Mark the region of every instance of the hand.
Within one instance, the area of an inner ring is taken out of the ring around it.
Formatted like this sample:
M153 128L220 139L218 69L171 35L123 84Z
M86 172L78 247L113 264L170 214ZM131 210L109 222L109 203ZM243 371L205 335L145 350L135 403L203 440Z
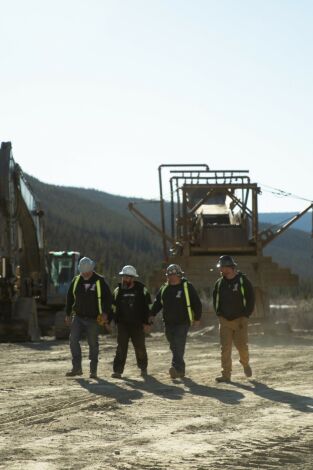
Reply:
M197 320L193 321L192 327L193 325L196 329L197 328L200 326L200 320Z
M150 315L148 319L148 324L153 324L155 317L151 315Z
M70 326L71 324L72 319L71 316L67 315L66 314L64 321L64 322L66 326Z
M102 320L105 325L108 324L108 315L106 313L102 313Z
M104 326L105 330L109 333L112 333L112 327L110 323L105 323Z
M146 333L146 334L150 333L151 329L151 326L147 324L144 324L143 327L144 333Z

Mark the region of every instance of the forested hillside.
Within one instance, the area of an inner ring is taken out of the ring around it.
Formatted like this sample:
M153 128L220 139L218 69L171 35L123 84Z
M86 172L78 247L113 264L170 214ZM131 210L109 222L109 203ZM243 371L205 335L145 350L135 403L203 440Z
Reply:
M36 179L29 177L32 188L40 201L45 214L46 238L48 250L71 250L78 251L84 256L88 256L96 260L98 270L103 273L111 280L124 264L134 264L140 273L147 275L161 259L161 244L159 238L147 230L133 218L127 209L127 199L92 190L61 187L42 183Z
M47 246L49 250L75 250L93 258L97 261L97 269L105 274L111 281L124 264L134 264L145 279L154 267L159 267L162 261L162 252L160 238L146 228L131 215L127 208L129 202L128 198L90 189L61 187L45 184L34 178L28 177L34 191L40 201L45 214ZM304 279L309 279L313 277L312 255L312 240L309 233L289 228L285 233L267 247L264 253L271 255L275 261L290 268ZM150 217L153 221L159 225L159 204L139 199L131 200L140 203L139 209ZM274 223L289 218L290 214L262 214L262 220ZM308 231L308 218L305 227ZM169 204L166 209L169 213Z

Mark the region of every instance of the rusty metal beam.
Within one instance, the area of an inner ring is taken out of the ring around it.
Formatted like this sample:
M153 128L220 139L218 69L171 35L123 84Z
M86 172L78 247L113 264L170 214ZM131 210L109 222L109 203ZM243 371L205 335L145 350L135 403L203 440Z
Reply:
M141 219L144 223L145 224L154 231L160 236L168 241L173 244L175 243L175 239L169 236L158 227L144 215L136 208L134 207L134 203L129 203L128 206L129 211L134 214Z
M259 233L259 237L260 241L262 247L265 247L267 245L283 233L293 224L297 221L307 212L311 209L313 208L313 203L306 208L301 212L292 217L290 220L273 232L270 228L266 229Z

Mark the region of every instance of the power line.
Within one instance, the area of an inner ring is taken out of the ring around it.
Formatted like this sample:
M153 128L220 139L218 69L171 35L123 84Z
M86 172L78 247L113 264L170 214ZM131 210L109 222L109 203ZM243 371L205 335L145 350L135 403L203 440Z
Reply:
M312 200L299 196L293 194L277 188L269 187L271 186L261 184L262 189L265 188L269 188L269 190L264 189L266 190L265 191L273 194L279 197L291 197L295 199L301 200L312 203Z

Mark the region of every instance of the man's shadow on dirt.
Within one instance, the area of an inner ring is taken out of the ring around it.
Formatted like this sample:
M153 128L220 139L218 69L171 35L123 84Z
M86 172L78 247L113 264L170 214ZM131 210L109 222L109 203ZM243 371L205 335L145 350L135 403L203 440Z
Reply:
M105 397L113 398L119 403L126 405L131 405L134 400L142 399L143 395L140 391L136 390L128 390L115 384L116 383L109 382L103 379L98 379L94 383L82 378L77 378L76 382L85 389L94 394Z
M149 375L144 381L141 381L128 378L124 378L126 384L133 388L137 390L139 389L153 394L160 397L165 398L172 400L181 400L185 392L182 388L174 385L170 385L159 382L156 378Z
M237 382L231 382L231 384L243 389L251 392L260 397L273 401L286 404L298 411L309 413L313 413L313 398L311 397L296 394L291 392L287 392L275 389L270 387L263 383L259 382L255 380L248 381L254 386L247 385Z
M189 392L194 395L213 398L218 400L226 404L236 405L240 404L240 401L244 398L244 394L237 391L220 388L212 387L204 385L199 384L190 379L185 377L182 380L185 386L189 387Z

